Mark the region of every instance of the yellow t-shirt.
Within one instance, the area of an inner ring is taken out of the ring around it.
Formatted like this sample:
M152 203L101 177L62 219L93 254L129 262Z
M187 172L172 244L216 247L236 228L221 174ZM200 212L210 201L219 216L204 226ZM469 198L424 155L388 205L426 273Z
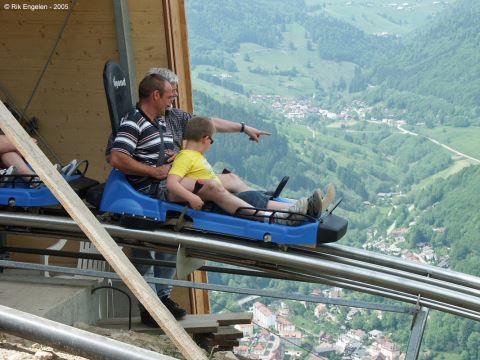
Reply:
M171 168L169 174L177 175L183 178L187 177L195 179L212 179L220 182L220 180L213 170L211 166L203 155L203 154L197 151L193 150L181 150L174 160Z

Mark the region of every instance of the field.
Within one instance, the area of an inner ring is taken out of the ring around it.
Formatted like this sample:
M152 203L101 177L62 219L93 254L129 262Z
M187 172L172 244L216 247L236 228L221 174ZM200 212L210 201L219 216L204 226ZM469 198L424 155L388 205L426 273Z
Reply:
M456 150L464 153L475 158L480 159L480 148L479 144L480 134L480 127L459 128L446 126L430 129L424 127L416 126L413 131L432 138Z
M431 176L425 179L416 185L412 186L412 191L420 191L430 185L438 179L444 179L460 171L466 167L473 165L473 161L464 159L460 160L454 162L450 167Z
M267 48L251 43L244 43L240 45L240 50L234 54L224 54L234 60L239 72L228 72L223 69L202 65L194 67L193 72L195 87L208 93L215 88L217 93L219 88L207 86L205 81L198 80L198 74L203 73L218 76L223 73L227 73L239 84L243 85L244 89L251 94L294 96L311 96L320 92L314 87L317 81L326 94L342 77L349 84L354 72L354 67L353 63L328 61L320 58L317 50L307 50L307 41L305 37L305 29L297 24L289 24L284 35L284 40L274 49ZM279 72L293 70L297 71L297 76L280 75ZM233 92L226 91L225 96L233 96Z
M326 12L331 15L361 29L367 33L372 34L385 32L391 34L405 35L417 28L421 26L439 11L443 10L448 5L441 1L435 2L430 0L404 1L380 0L331 0L327 1L321 0L305 0L306 4L310 6L321 6L325 5ZM450 5L456 1L449 1ZM408 2L408 6L403 4Z

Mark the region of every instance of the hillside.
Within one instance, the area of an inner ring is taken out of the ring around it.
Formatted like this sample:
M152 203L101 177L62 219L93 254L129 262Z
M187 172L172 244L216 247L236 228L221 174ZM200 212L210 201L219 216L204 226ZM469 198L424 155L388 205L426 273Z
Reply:
M480 124L480 86L477 80L480 76L480 2L473 0L461 0L454 7L437 19L429 26L416 33L396 56L375 66L370 80L379 87L369 92L368 99L377 103L382 102L390 108L394 108L411 123L426 122L430 126L446 124L462 127Z
M413 230L418 232L418 237L437 246L446 246L452 249L450 259L452 268L458 271L480 276L480 270L478 266L480 259L480 214L479 210L480 198L479 186L480 172L480 166L473 166L465 169L456 175L436 182L422 190L416 197L415 202L419 211L418 226ZM444 230L437 232L432 231L432 228ZM459 214L454 216L451 214Z
M420 27L439 11L449 6L444 4L434 5L428 0L418 0L408 7L398 9L386 4L383 0L346 2L339 0L323 1L315 0L275 1L275 6L271 6L272 2L267 0L251 1L187 0L187 12L189 23L189 40L194 79L199 86L208 93L218 92L218 86L228 89L224 92L230 97L229 89L248 97L252 94L267 94L301 96L316 96L324 102L331 101L337 91L345 92L354 76L356 66L367 66L400 46L401 41L395 34L406 34Z
M479 167L475 159L467 159L431 140L480 159L478 143L480 111L478 107L479 5L472 0L444 1L415 0L407 4L380 0L311 0L288 2L255 1L231 2L188 0L188 16L196 18L190 27L195 107L196 113L227 118L271 131L272 135L255 144L240 136L218 134L208 158L217 169L230 168L258 188L272 189L284 174L292 177L283 194L298 198L332 181L343 200L336 212L349 219L349 231L340 243L478 275L480 220ZM308 335L308 346L318 345L311 334L323 331L336 339L350 329L383 330L397 345L405 347L412 317L386 313L366 312L349 319L346 308L329 309L335 321L312 318L313 308L295 303L288 305L292 312L291 321ZM460 318L433 312L428 323L422 359L478 359L479 329L476 323ZM235 276L212 274L210 280L246 288L267 288L309 294L321 286ZM215 311L230 309L240 310L237 294L215 294L212 298ZM344 292L341 297L379 302L386 301L363 294ZM271 299L262 299L263 303L278 307Z

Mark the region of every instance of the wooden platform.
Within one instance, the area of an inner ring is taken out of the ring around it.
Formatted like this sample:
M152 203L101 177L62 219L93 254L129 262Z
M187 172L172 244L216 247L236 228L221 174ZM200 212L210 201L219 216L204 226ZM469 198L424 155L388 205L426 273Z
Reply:
M231 349L238 344L239 339L243 337L243 333L234 328L233 325L240 324L250 324L252 320L252 313L245 312L241 313L228 313L200 315L188 315L177 322L204 347L218 346L223 349ZM98 321L97 326L112 329L128 329L128 318L111 318ZM156 328L145 325L140 322L140 317L132 317L132 331L164 334L160 328Z

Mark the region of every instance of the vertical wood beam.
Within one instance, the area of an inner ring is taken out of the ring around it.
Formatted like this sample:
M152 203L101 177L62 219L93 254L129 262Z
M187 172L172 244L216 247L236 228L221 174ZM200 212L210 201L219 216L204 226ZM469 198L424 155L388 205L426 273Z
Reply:
M188 43L188 31L184 0L163 0L163 5L168 66L171 70L177 74L179 78L179 96L176 102L176 106L188 112L193 112L193 107L192 88L190 66L190 59ZM189 293L191 313L210 313L210 308L208 290L190 289ZM196 271L189 276L189 280L200 282L208 282L208 277L206 272Z
M165 31L167 50L168 67L178 75L180 84L179 89L179 96L176 105L180 108L189 112L193 112L192 89L190 67L190 58L188 44L188 31L184 0L163 0Z

